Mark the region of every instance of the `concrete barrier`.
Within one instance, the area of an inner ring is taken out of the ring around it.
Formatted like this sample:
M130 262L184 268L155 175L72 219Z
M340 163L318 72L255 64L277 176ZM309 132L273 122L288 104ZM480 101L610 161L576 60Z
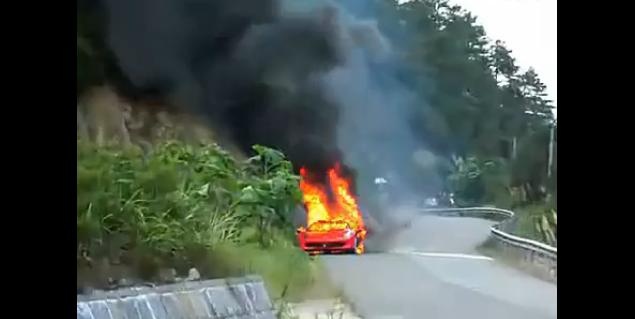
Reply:
M142 287L128 288L111 291L95 291L90 295L77 295L77 319L214 319L218 318L263 319L275 319L275 311L261 278L256 276L250 276L242 278L232 278L180 283L154 287Z

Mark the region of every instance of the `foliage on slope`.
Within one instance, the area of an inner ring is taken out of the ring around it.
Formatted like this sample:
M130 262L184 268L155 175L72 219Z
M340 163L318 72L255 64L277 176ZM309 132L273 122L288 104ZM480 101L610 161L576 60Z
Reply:
M288 284L298 291L307 286L317 271L304 254L295 247L291 216L299 201L298 177L292 173L291 165L280 152L260 146L254 146L255 156L239 163L217 145L193 146L173 141L160 144L150 152L145 154L136 148L100 147L82 142L78 143L77 249L78 267L103 272L99 267L103 263L128 267L130 272L144 280L159 281L162 268L173 267L183 274L191 267L197 267L203 276L214 277L258 273L265 276L274 291L281 292ZM94 285L107 285L82 279ZM104 276L117 276L114 274L100 274Z

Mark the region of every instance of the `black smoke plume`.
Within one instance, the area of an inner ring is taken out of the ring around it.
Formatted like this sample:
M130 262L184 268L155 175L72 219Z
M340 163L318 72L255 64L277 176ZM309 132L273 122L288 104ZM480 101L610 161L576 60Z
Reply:
M407 226L408 215L395 216L395 203L422 196L415 189L418 184L434 190L442 183L431 178L421 178L421 163L433 162L426 156L414 156L426 146L410 132L411 110L426 107L425 100L412 92L413 87L404 82L415 77L407 69L384 36L373 17L383 0L338 0L338 7L325 0L100 0L107 19L107 39L121 71L132 88L127 94L150 95L204 116L221 136L248 152L253 144L262 144L282 150L298 170L303 166L308 168L314 181L326 182L326 171L338 161L342 166L342 173L352 181L353 192L359 197L363 212L378 241L388 243L390 238ZM393 21L387 33L397 40L405 33L400 21ZM377 177L386 178L388 185L376 186ZM430 170L433 165L425 164L424 169Z
M119 67L138 91L150 92L205 116L217 130L246 151L254 144L264 144L284 151L297 168L305 165L311 170L324 172L336 162L342 162L342 155L337 143L338 105L325 91L322 74L344 63L346 46L342 38L342 29L338 21L338 10L331 6L323 6L295 14L282 14L279 3L273 0L103 0L108 18L108 41L117 58Z

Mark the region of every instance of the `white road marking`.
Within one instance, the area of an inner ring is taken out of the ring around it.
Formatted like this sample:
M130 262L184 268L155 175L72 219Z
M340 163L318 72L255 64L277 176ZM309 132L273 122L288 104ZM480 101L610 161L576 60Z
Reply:
M393 251L393 253L402 254L406 254L427 257L453 258L463 259L467 259L482 260L491 261L494 259L489 257L480 255L475 255L456 253L436 253L430 252L408 251Z

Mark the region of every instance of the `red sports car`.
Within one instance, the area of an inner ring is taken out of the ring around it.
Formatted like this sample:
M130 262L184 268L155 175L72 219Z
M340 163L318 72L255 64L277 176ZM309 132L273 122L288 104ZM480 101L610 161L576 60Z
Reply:
M302 227L298 229L297 234L300 247L305 251L313 254L320 253L349 253L362 254L364 251L364 240L366 236L366 230L363 228L353 229L348 223L341 221L319 221L312 224L307 228Z

